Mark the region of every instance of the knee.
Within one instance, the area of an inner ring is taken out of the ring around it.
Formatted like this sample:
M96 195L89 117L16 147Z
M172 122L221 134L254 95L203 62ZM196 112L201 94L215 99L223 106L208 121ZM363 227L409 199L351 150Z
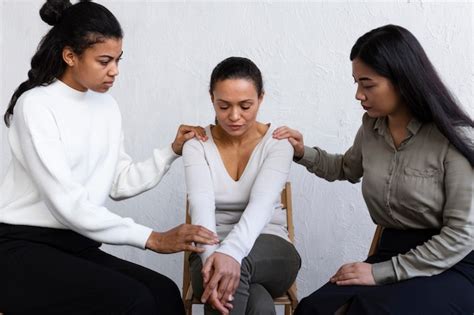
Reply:
M314 315L319 314L319 312L314 306L315 304L307 297L301 300L298 305L295 312L295 315Z
M124 291L124 288L120 288L115 296L114 305L118 308L117 313L124 314L155 314L157 309L155 299L152 294L150 290L144 285L138 282L134 282L136 283L130 284Z
M184 308L183 303L181 298L181 294L179 289L175 282L169 278L161 274L157 274L154 280L151 285L152 289L151 291L156 301L157 306L159 310L163 310L158 314L181 314Z

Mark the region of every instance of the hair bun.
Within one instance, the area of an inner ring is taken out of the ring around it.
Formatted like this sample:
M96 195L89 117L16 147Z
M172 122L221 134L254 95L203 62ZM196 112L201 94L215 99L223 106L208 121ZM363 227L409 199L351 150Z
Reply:
M40 12L41 19L49 25L53 26L59 23L63 14L64 10L72 5L69 0L47 0L47 2L41 7Z

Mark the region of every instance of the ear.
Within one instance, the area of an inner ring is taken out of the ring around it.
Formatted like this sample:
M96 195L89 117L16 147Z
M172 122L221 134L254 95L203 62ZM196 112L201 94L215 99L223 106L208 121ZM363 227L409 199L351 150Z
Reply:
M259 105L261 104L264 98L265 93L266 92L262 91L258 98L258 101Z
M64 46L62 53L62 57L64 61L68 66L73 67L77 62L77 56L72 49L68 46L66 46L65 48Z

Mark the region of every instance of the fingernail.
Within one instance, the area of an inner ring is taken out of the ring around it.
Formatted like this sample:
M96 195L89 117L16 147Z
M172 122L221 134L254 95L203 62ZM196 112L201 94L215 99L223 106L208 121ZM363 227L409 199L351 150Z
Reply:
M229 301L233 301L234 299L233 295L229 295L228 301L229 299Z

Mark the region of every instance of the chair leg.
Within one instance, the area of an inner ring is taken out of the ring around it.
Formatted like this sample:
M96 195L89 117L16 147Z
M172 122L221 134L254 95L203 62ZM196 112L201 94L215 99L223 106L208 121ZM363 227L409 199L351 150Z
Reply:
M285 315L292 315L293 313L292 306L290 305L285 305Z
M192 308L193 306L191 302L189 305L186 305L185 303L185 311L186 315L192 315Z

